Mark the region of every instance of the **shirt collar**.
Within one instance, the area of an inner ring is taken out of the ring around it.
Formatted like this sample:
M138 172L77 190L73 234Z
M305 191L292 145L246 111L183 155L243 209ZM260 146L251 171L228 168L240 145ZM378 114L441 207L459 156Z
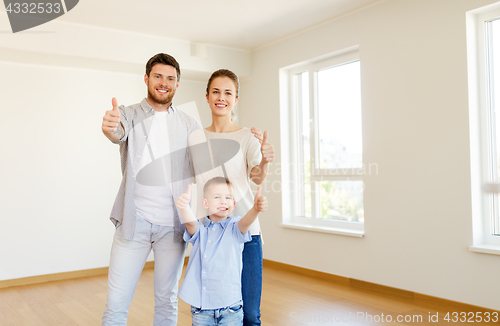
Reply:
M155 111L153 107L147 102L147 98L144 98L141 102L141 107L145 113L148 113L152 111L150 110L152 110L154 114L154 110ZM171 112L169 111L172 110L172 112L176 112L176 110L177 110L173 104L172 103L167 112Z
M207 227L211 224L216 225L220 225L224 230L232 217L228 217L226 220L219 222L214 222L209 219L208 216L206 216L203 223L205 227Z

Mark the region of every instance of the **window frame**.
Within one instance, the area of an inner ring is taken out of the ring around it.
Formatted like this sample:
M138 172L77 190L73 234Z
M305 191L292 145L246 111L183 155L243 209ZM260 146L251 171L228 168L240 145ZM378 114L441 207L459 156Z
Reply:
M319 122L317 118L319 114L317 87L319 71L355 62L360 60L359 47L356 46L280 69L280 102L282 121L287 127L282 129L282 149L287 149L282 157L287 160L282 166L282 185L291 191L283 192L283 221L282 226L287 227L359 237L364 236L364 223L348 221L320 219L316 207L319 207L319 181L363 181L364 168L349 169L344 168L334 169L321 169L316 167L316 162L319 157ZM311 191L312 211L312 218L301 216L295 200L300 198L299 193L304 190L296 186L300 184L299 161L298 156L303 147L299 145L298 137L302 134L299 122L297 103L298 99L297 89L294 81L295 77L304 72L308 72L309 78L309 108L310 154L311 188L315 186L315 191Z
M500 255L500 236L494 234L494 214L498 214L498 207L500 199L493 199L494 194L487 192L494 190L495 185L490 184L497 171L491 167L496 162L496 158L492 159L492 147L497 139L493 138L496 131L492 130L491 117L489 71L487 34L486 23L500 18L500 5L470 11L467 15L467 43L468 65L469 93L470 134L471 174L471 180L473 243L469 248L470 251ZM500 103L497 103L498 109L500 109Z

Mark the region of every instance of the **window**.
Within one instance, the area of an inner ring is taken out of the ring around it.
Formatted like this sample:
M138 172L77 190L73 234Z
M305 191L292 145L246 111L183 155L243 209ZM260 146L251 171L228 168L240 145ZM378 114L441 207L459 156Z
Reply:
M488 135L489 155L488 160L489 164L488 173L490 181L495 184L499 184L500 158L500 106L496 99L500 100L500 17L496 17L495 19L487 22L485 26L486 48L486 68L487 74L486 78L487 86L487 95L488 125L490 132ZM491 194L490 202L491 208L491 235L500 236L499 227L499 196L498 191L496 195Z
M365 172L362 154L362 130L360 64L358 51L351 49L325 59L317 60L281 69L280 78L282 86L282 114L285 118L282 122L289 125L281 139L285 139L282 148L289 148L288 156L289 164L288 169L283 169L283 181L289 180L289 193L283 191L284 212L287 211L283 225L290 227L315 228L337 233L359 236L363 235L364 210L363 201L363 176Z
M480 10L469 13L467 17L468 30L469 90L471 153L472 198L473 210L473 245L470 250L488 253L500 254L500 96L500 9L493 10L489 7L488 11Z

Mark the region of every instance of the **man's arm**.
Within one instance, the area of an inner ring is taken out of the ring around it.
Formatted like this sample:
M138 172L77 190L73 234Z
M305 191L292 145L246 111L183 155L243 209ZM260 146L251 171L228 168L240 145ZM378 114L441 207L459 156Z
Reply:
M267 142L268 135L268 131L266 130L263 135L262 140L258 137L260 132L261 131L252 127L252 131L257 138L258 138L261 143L261 147L262 159L259 165L255 166L251 171L250 178L255 184L260 185L265 179L267 175L269 168L269 163L274 160L275 153L274 146Z
M261 187L259 186L256 194L254 200L254 204L253 206L242 219L238 222L238 226L242 234L246 234L249 230L251 225L255 220L260 212L266 211L268 206L268 201L266 197L261 195Z
M196 218L193 213L189 203L191 196L191 183L188 186L187 192L179 197L177 201L177 206L180 210L183 218L186 223L186 228L191 236L195 234L199 227L198 222Z
M120 122L120 113L118 109L118 104L116 98L112 99L113 110L108 110L103 118L102 129L103 132L106 137L113 142L116 142L121 139L124 135L124 129Z

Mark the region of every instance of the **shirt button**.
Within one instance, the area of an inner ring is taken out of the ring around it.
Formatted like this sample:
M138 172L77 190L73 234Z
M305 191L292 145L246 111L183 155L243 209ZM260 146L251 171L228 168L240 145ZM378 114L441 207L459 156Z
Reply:
M206 271L202 271L203 275L205 272Z
M205 258L208 256L204 255L204 259Z
M206 288L207 287L203 287L204 291Z
M208 240L209 244L211 241L212 240Z

